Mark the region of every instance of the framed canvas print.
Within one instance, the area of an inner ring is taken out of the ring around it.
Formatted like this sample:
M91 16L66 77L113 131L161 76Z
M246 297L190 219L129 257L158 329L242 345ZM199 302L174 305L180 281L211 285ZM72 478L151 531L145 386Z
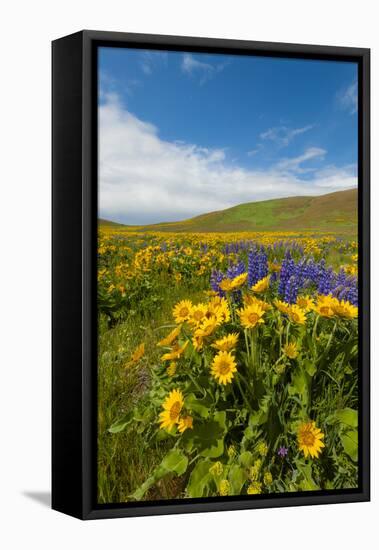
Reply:
M369 500L369 49L84 31L53 41L53 508L82 519L364 501Z

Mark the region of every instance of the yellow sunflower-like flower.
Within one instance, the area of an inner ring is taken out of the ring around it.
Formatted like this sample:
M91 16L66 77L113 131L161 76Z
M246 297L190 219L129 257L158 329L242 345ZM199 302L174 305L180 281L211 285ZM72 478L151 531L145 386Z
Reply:
M211 317L210 319L206 318L200 325L195 332L195 336L205 338L210 336L215 331L219 324L216 318L215 317Z
M125 366L129 367L138 363L140 359L144 356L145 352L145 344L143 343L138 346L137 347L132 354L130 361Z
M174 361L172 361L167 368L167 374L171 377L175 375L177 368L177 363Z
M220 323L226 322L230 320L230 313L228 303L226 299L223 297L214 296L210 301L208 305L208 310L206 314L207 318L216 317Z
M244 285L247 279L248 274L247 273L243 273L239 275L232 279L231 284L231 289L234 290L239 288L243 285Z
M181 325L180 325L174 329L163 339L157 343L157 346L163 347L166 346L171 346L172 343L176 340L180 333L181 329Z
M230 351L236 348L239 336L237 333L232 333L227 335L222 338L217 340L210 346L220 351Z
M220 481L219 488L219 492L220 496L225 496L229 495L230 487L229 481L225 479L224 479Z
M330 295L319 295L316 303L314 309L319 315L323 317L330 318L335 315L334 308L338 302L335 298Z
M297 299L296 304L302 309L307 310L305 311L310 311L312 310L314 306L314 302L310 296L306 295L304 296L299 296Z
M317 458L325 444L321 441L324 437L324 435L318 427L317 429L315 422L310 421L305 423L301 424L298 430L298 446L301 451L303 451L305 458L309 455L313 458Z
M264 323L263 316L265 312L258 304L253 304L246 307L238 312L239 314L241 323L244 328L255 328L259 323Z
M211 373L218 383L225 385L231 382L237 369L237 365L233 356L230 352L220 351L214 358L212 362L211 369Z
M287 314L290 306L291 305L283 301L277 299L273 301L275 306L281 313Z
M201 334L197 334L195 333L192 338L192 342L194 349L198 352L200 352L203 348L204 342L203 337Z
M272 309L272 306L267 302L263 300L260 300L258 297L246 294L243 298L244 305L245 307L249 305L257 305L266 312Z
M287 310L287 314L289 318L289 320L293 323L302 325L306 323L306 317L304 313L304 310L299 307L298 305L294 304L289 306Z
M165 428L169 430L175 426L179 421L180 413L183 407L184 403L184 398L182 392L177 389L173 389L163 403L162 405L163 409L159 416L160 420L160 428Z
M232 281L229 279L225 279L221 281L219 285L220 289L224 291L225 292L229 292L233 289L232 285Z
M298 355L298 351L296 342L289 342L291 343L287 344L283 347L283 351L286 356L291 359L295 359Z
M173 315L175 320L177 324L179 324L188 320L192 307L192 302L189 300L182 300L176 304L173 309Z
M188 415L180 418L178 424L178 430L181 434L182 433L187 429L192 429L193 427L193 419L192 417Z
M187 340L183 345L184 346L179 346L179 344L177 344L173 346L171 351L161 356L161 360L164 361L168 361L175 360L179 359L184 352L188 344Z
M270 271L275 272L280 272L281 270L281 265L275 261L273 262L268 262L268 266Z
M188 321L191 325L196 326L200 324L200 323L206 316L208 309L207 305L205 304L200 303L193 306L191 309Z
M266 291L269 288L269 284L270 276L266 276L260 280L254 285L253 285L251 289L253 291L257 293L262 293Z
M354 306L354 305L347 301L342 300L342 301L337 300L335 304L332 305L332 308L335 314L339 317L346 319L350 319L357 318L358 314L358 307Z
M257 481L253 481L248 487L247 490L247 494L251 495L260 494L261 494L262 490L262 483Z
M230 313L229 307L226 300L222 298L222 301L219 306L215 308L213 316L216 318L218 324L222 324L227 322L229 321L231 316ZM210 319L212 316L211 314Z

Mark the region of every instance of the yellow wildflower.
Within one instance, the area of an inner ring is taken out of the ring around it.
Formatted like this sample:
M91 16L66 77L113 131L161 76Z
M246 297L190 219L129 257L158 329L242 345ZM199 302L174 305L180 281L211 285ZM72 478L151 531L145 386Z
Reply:
M162 405L163 409L159 416L160 418L160 428L166 428L169 430L173 427L179 422L180 413L184 404L184 400L182 392L177 389L173 389L163 403Z
M229 352L224 351L220 351L214 358L212 362L211 369L211 373L218 383L225 385L231 382L237 369L237 365L232 354Z
M173 311L173 315L177 324L179 324L188 320L192 307L192 302L189 300L182 300L174 306Z
M270 276L266 276L260 280L254 285L252 286L252 290L257 293L262 293L266 291L269 287L269 282Z
M313 458L317 458L325 444L321 441L324 437L324 435L318 427L317 429L315 422L310 421L305 423L301 424L298 430L298 445L300 450L303 451L305 458L309 455Z
M289 342L291 343L285 345L283 349L284 354L289 358L291 359L295 359L298 355L298 351L296 342Z
M181 434L182 433L187 429L192 429L193 427L193 419L192 417L188 415L180 418L178 424L178 430Z
M259 305L254 304L248 306L243 309L238 311L240 318L241 323L244 328L255 328L259 323L264 323L263 316L265 312Z
M220 351L229 351L233 350L236 346L238 341L239 335L236 333L232 333L227 335L222 338L215 341L212 345L212 347Z

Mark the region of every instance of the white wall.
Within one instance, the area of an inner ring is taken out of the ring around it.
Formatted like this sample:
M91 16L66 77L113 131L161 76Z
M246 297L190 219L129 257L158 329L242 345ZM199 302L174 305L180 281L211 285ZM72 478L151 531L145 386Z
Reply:
M50 40L83 28L124 31L367 47L372 47L372 74L373 126L372 132L373 240L378 236L378 219L376 215L378 164L377 160L378 132L377 104L379 71L377 19L373 0L343 1L265 0L261 2L237 0L137 0L133 2L111 0L15 1L2 4L1 29L0 129L2 137L0 203L1 242L0 297L1 348L0 411L1 422L0 541L7 538L4 549L23 548L127 548L206 549L268 548L312 550L322 548L374 548L378 535L377 467L378 463L377 443L378 393L376 368L373 364L373 476L373 503L281 509L103 521L83 523L52 511L24 493L47 493L50 481L50 95ZM378 259L374 252L373 273L377 273ZM375 323L373 349L377 351ZM378 294L376 284L373 289L373 300Z

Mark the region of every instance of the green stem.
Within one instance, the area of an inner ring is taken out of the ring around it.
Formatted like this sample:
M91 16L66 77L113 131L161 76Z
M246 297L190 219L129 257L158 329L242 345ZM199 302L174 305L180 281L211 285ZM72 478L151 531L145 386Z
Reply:
M253 411L249 401L248 400L243 390L239 379L240 377L243 379L241 375L238 373L236 377L237 384L239 388L241 394L246 405L250 412L251 413L253 413Z

